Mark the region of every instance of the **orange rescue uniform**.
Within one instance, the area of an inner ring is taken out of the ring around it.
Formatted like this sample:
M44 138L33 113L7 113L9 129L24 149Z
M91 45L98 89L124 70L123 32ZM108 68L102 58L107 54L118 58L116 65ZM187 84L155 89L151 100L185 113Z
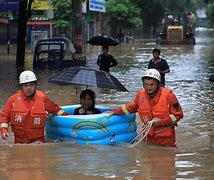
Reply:
M10 97L4 107L1 113L1 117L0 120L1 126L5 126L5 127L9 125L10 122L12 129L13 133L14 131L15 143L31 143L37 141L44 142L44 133L45 121L47 116L47 112L53 114L60 114L63 112L60 107L56 104L55 104L42 92L37 90L33 98L31 99L27 99L25 95L24 95L22 91L19 91Z
M150 97L146 91L144 90L146 89L141 89L137 94L134 100L120 108L114 109L114 114L125 114L134 113L138 112L142 122L145 125L154 118L158 118L162 121L160 126L152 126L148 135L147 140L148 144L153 144L171 147L176 147L175 142L175 126L180 119L183 118L183 113L178 101L174 93L169 89L162 87L160 87L157 93L154 97Z

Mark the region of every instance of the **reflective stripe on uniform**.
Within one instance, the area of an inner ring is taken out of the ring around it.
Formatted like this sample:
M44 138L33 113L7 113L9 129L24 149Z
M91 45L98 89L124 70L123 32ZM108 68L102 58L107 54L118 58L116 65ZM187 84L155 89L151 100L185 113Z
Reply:
M176 123L177 121L176 117L174 116L176 115L171 114L169 115L173 123Z
M62 115L62 113L66 112L63 110L59 110L61 111L58 111L57 115L60 115L58 116Z
M0 126L2 129L3 127L8 128L9 126L9 124L7 123L1 123Z
M129 112L124 104L122 107L122 109L125 114L129 114Z

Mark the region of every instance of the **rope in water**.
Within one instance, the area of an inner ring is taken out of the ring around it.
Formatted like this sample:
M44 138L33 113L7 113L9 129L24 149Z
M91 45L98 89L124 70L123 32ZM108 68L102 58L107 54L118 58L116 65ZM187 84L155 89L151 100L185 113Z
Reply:
M153 124L153 121L149 121L139 132L137 136L129 143L132 144L128 146L130 147L134 147L144 140L147 136Z

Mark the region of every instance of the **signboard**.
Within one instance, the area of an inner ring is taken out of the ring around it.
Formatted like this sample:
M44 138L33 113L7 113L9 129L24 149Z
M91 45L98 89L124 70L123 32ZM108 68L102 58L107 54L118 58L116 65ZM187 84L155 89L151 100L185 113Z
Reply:
M27 25L50 25L51 23L51 21L33 21L31 20L27 22Z
M11 10L18 10L19 8L19 2L22 0L0 0L0 10L4 11ZM50 0L34 0L32 4L32 9L37 10L48 10L49 8L49 3L48 1Z
M34 0L32 4L32 9L35 10L46 10L50 9L49 2L49 0Z
M82 0L82 13L87 13L87 0Z
M0 0L0 10L4 11L11 10L18 10L19 8L19 4L20 0Z
M92 11L102 12L106 12L105 4L105 0L89 0L89 10Z

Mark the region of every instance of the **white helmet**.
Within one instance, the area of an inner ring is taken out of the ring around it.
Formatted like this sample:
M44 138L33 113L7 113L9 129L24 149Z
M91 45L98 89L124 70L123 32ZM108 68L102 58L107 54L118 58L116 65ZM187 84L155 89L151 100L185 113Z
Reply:
M19 79L19 84L27 83L30 82L37 81L37 79L35 75L32 71L28 70L25 71L24 71L20 74Z
M160 71L158 71L155 69L148 69L148 71L147 69L142 77L142 82L145 76L146 77L153 78L159 81L160 83L161 81L161 76L159 72Z

